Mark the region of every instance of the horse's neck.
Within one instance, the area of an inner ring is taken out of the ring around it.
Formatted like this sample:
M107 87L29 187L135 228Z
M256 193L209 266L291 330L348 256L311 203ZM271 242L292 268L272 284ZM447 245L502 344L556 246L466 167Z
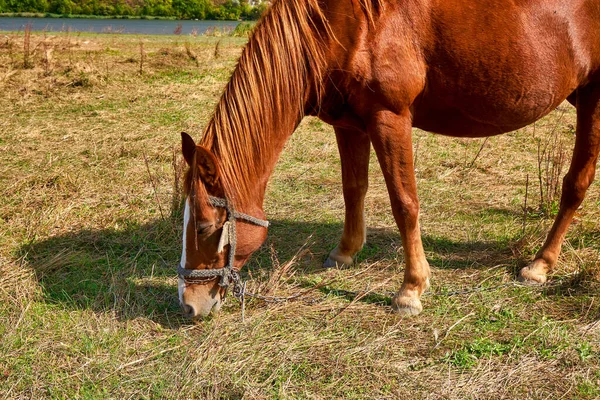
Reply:
M222 170L224 182L227 182L225 190L227 196L232 197L237 204L247 211L256 208L262 208L268 181L282 152L286 142L295 130L301 119L290 114L282 116L282 121L274 126L267 124L258 129L254 130L250 127L250 134L258 136L269 145L269 152L258 148L245 148L238 153L239 158L247 160L248 165L238 166ZM213 153L218 154L218 158L222 160L225 156L217 140L210 149Z
M242 207L249 205L261 207L268 179L271 174L287 140L297 126L304 114L307 99L323 79L325 68L325 50L323 46L323 33L316 31L316 18L323 18L318 0L277 0L255 31L244 50L206 131L202 144L212 150L216 157L220 160L227 193Z
M282 105L281 88L273 88L269 85L258 85L250 88L242 86L249 75L258 73L254 71L243 71L244 65L240 64L234 73L206 131L204 143L220 161L225 193L243 210L250 211L257 208L261 210L268 181L283 150L285 144L298 125L304 115L304 94L290 93L289 95L294 101ZM300 86L305 90L306 86Z

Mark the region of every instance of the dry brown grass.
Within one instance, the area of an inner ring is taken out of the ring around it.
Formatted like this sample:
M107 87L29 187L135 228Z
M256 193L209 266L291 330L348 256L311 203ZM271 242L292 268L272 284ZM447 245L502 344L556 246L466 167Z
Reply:
M600 305L596 299L600 242L598 185L593 185L571 231L551 284L543 289L513 286L514 274L540 246L551 221L532 199L523 237L523 205L526 177L538 177L537 145L531 127L486 141L445 138L418 131L414 133L424 241L434 275L432 290L424 299L425 311L418 317L404 319L390 312L388 293L400 287L403 264L402 251L383 182L374 155L371 163L372 177L366 204L369 241L352 268L323 270L319 266L340 236L343 207L337 150L331 129L317 120L308 118L291 138L270 183L265 206L272 225L267 243L247 266L248 290L283 298L307 290L306 296L286 303L270 303L249 299L242 323L239 304L230 300L219 316L193 324L180 317L176 296L175 266L179 256L181 159L173 159L182 129L199 137L240 52L243 39L195 37L137 37L113 35L31 35L30 69L23 68L23 35L0 34L0 150L3 157L0 167L0 397L7 398L395 398L595 398L599 396ZM567 105L557 131L567 148L572 148L575 111ZM536 137L546 138L558 124L556 112L536 124ZM146 58L140 71L140 42ZM540 194L531 183L530 200Z

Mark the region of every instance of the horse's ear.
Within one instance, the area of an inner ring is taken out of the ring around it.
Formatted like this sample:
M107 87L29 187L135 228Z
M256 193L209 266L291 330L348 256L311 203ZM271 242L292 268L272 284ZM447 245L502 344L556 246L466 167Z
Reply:
M207 186L211 188L215 188L218 182L219 176L216 157L212 153L211 151L201 146L197 146L192 138L186 133L182 131L182 152L185 160L190 167L194 165L194 161L197 169L198 175Z
M192 137L185 132L181 132L182 142L182 152L185 160L189 166L192 166L194 158L194 155L196 151L196 145Z
M218 161L211 151L201 146L196 146L196 150L195 154L196 160L196 167L198 168L198 172L201 179L207 186L214 189L217 185L219 177L219 174L217 165Z

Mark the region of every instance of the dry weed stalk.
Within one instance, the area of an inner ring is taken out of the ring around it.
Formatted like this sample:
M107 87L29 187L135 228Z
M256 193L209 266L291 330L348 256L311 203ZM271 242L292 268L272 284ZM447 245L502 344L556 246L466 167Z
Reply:
M185 161L179 155L179 151L178 147L174 147L173 150L172 164L173 172L173 190L171 206L171 216L176 215L181 208L184 199L183 196L183 178L185 166Z
M180 22L174 30L173 34L176 35L181 35L183 27L181 23Z
M258 294L266 295L271 294L278 290L282 282L284 282L295 275L295 266L300 258L309 252L309 248L311 244L312 235L310 235L302 246L291 259L282 265L279 261L276 251L272 243L270 248L272 271L267 281L259 286L256 292Z
M270 249L271 254L271 258L273 269L267 282L264 288L266 290L260 290L266 294L270 294L276 291L279 287L281 282L285 280L287 276L288 277L292 277L295 271L293 267L297 259L297 254L291 259L287 262L281 265L277 256L277 253L272 243Z
M193 60L195 62L196 66L200 66L197 54L191 49L191 44L188 42L186 42L185 45L186 52L189 58Z
M23 69L29 69L33 67L33 65L30 58L31 56L30 46L31 42L31 30L32 26L29 22L25 27L24 35L23 60Z
M218 40L215 46L214 53L214 57L215 59L219 59L221 55L220 48L221 44L221 40L222 39Z
M526 179L526 183L525 194L523 210L523 220L522 235L524 238L526 229L527 213L528 213L527 206L528 197L529 181L529 174L527 174Z
M157 187L157 185L151 173L148 160L145 151L143 151L143 155L146 168L149 178L151 184L153 189L155 200L157 202L159 210L161 217L163 220L165 219L160 200L158 196Z
M145 59L144 45L142 41L140 41L139 46L140 53L139 72L140 75L143 75L143 67Z
M73 62L73 58L72 45L70 37L71 29L69 26L66 30L65 42L63 46L63 47L67 49L68 55L69 64L69 68L72 69Z
M413 167L414 171L417 171L417 166L419 153L421 137L419 136L417 136L417 138L414 151L413 163Z
M489 139L489 137L486 137L481 146L478 152L468 167L468 169L471 169L474 165L477 160L481 154L485 146Z
M565 113L563 110L559 117L558 117L550 134L543 138L536 138L536 125L534 124L533 133L538 145L537 151L538 173L538 179L540 191L540 210L545 213L551 212L553 204L556 204L561 188L560 186L562 174L567 158L567 151L565 147L565 140L558 130L558 127Z
M6 41L3 47L4 47L8 50L8 54L10 58L10 64L14 66L15 60L15 56L14 51L15 47L16 47L12 37L6 36Z
M49 46L47 41L45 37L41 44L43 49L43 56L44 56L43 60L44 74L45 76L49 76L51 73L51 66L53 47Z

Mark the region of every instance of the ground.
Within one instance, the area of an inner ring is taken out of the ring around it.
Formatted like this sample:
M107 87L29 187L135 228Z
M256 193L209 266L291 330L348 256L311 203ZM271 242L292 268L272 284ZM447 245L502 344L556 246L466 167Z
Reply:
M134 36L78 34L32 34L28 41L22 33L0 33L0 306L0 398L351 398L449 398L598 398L600 394L600 303L595 298L600 286L600 189L594 183L569 232L561 258L547 285L538 287L517 285L516 274L539 249L558 207L555 188L566 171L574 139L575 110L566 103L534 126L490 139L453 139L415 130L413 136L425 250L432 267L432 289L423 297L424 312L417 317L401 317L391 312L390 295L402 284L403 255L381 173L373 154L370 187L366 202L367 244L352 267L324 270L320 266L341 235L343 214L339 160L332 128L316 119L306 118L288 143L268 187L265 210L272 224L267 242L243 270L250 291L281 297L303 293L297 300L275 304L247 298L243 321L240 303L231 298L218 316L194 323L183 318L177 303L176 273L182 228L180 130L199 139L246 39L229 37Z

